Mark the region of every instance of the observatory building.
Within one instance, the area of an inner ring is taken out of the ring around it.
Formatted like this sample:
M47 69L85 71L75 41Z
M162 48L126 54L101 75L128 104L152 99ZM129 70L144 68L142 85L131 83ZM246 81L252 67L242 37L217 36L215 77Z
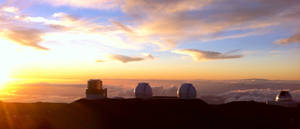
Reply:
M276 101L278 105L289 107L296 107L297 105L295 101L293 99L290 93L288 92L290 91L282 91L276 96L275 101Z
M276 96L275 101L278 102L282 102L293 101L291 94L287 91L282 91Z
M297 104L293 99L290 93L288 92L290 91L282 91L276 96L275 101L269 101L268 104L277 105L288 107L297 107Z
M152 89L151 87L148 83L142 82L138 84L138 86L134 89L134 93L137 99L138 98L143 98L143 99L147 98L151 98L152 96Z
M184 83L179 89L178 87L177 93L177 97L183 99L195 99L197 95L197 92L195 88L192 84L188 83Z
M107 91L106 87L104 90L102 87L102 81L98 79L90 79L88 82L88 86L86 90L86 98L91 100L96 99L102 99L107 97Z

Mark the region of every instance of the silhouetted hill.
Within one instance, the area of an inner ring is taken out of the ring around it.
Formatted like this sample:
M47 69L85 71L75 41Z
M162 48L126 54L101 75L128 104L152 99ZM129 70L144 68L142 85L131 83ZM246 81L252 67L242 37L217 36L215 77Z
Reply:
M77 101L69 104L61 103L0 103L0 128L3 129L110 129L114 128L125 129L187 129L195 128L204 129L222 129L226 128L235 129L277 129L300 128L300 112L299 108L288 108L263 104L264 103L250 102L236 102L220 105L209 105L203 101L197 99L193 100L171 99L161 98L163 99L156 98L154 99L145 100L139 99L112 99L96 100L92 101L83 99Z

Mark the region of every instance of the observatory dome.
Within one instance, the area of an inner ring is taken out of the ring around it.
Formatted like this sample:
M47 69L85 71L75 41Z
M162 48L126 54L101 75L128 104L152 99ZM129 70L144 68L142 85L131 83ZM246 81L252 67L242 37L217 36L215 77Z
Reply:
M196 98L197 92L195 88L192 84L188 83L184 83L177 91L177 95L179 98L186 99L191 99Z
M137 87L134 89L134 93L137 99L138 98L151 98L152 96L152 90L151 86L147 83L141 82L143 83L139 83Z
M88 85L86 91L86 98L90 100L97 99L102 99L107 97L107 89L105 88L103 89L102 85L103 85L101 80L99 79L92 79L88 80Z
M288 92L290 91L282 91L276 96L275 101L279 102L284 101L292 101L292 97L290 93Z
M88 88L91 89L102 89L102 84L103 86L102 81L103 80L97 79L92 79L88 80Z

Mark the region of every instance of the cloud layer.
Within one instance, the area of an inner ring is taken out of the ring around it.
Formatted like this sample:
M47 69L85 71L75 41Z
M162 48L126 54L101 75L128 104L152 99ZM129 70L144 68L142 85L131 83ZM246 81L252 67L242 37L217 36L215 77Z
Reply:
M41 31L36 29L29 28L15 27L15 28L7 30L2 31L0 34L8 39L18 43L22 45L27 46L33 47L42 50L47 50L49 49L38 44L42 41L42 40L41 36L45 33Z
M107 9L116 8L118 5L119 0L87 0L83 1L77 0L39 0L36 2L47 3L48 3L54 6L68 6L84 8L103 9Z
M131 20L127 21L127 23L134 23L129 26L113 19L112 23L117 27L113 29L123 30L123 33L118 33L118 36L123 36L127 38L121 40L132 42L149 43L157 46L162 50L168 50L174 48L179 43L188 39L190 39L206 41L218 39L239 38L255 35L262 35L266 28L271 28L275 26L289 27L285 25L294 25L299 19L297 12L300 12L300 4L298 0L275 0L271 2L267 0L237 0L228 0L224 1L216 0L190 0L186 1L176 0L166 0L162 1L158 0L128 0L124 1L114 0L90 0L82 2L75 0L42 0L41 3L47 3L56 6L69 6L78 8L105 9L119 10L125 13ZM289 38L276 41L279 44L287 44L287 42L297 42L297 34ZM99 26L95 28L112 28L105 26ZM226 34L234 31L239 33ZM76 25L68 27L75 29ZM58 25L54 24L53 27L61 27ZM13 9L5 9L9 11ZM76 26L84 26L82 24Z
M207 60L226 59L241 58L243 55L231 53L223 53L212 51L191 49L173 50L181 44L198 41L195 43L208 42L214 40L234 39L252 36L266 35L271 32L275 28L281 28L292 33L292 36L282 39L277 39L274 43L281 44L300 43L299 27L300 19L300 4L299 0L274 0L271 2L268 0L165 0L127 0L123 1L119 0L89 0L85 1L73 0L34 0L26 6L35 6L39 4L48 4L54 7L66 7L91 9L91 11L114 11L118 12L123 16L112 17L103 19L96 16L87 18L83 16L74 16L70 14L62 12L56 12L50 16L33 16L25 14L19 4L9 1L0 6L0 36L10 40L21 45L35 48L41 50L49 50L48 45L54 42L60 44L79 42L83 44L88 43L93 43L103 47L108 47L112 49L122 49L141 50L150 48L154 51L166 51L193 56L195 60ZM118 60L125 63L144 60L144 57L134 57L118 55L112 55L111 59Z
M250 0L244 1L228 0L224 1L214 0L192 0L186 1L174 0L166 0L162 2L158 0L141 0L137 2L133 0L126 0L122 6L122 10L134 19L138 23L135 28L138 35L149 37L159 37L156 42L167 44L165 40L171 40L176 43L177 43L190 38L207 41L217 39L224 39L221 37L232 38L237 38L246 37L250 35L262 35L265 28L271 28L280 25L291 25L300 19L293 13L300 11L299 7L300 3L296 0L277 0L270 2L266 0ZM239 33L235 33L228 35L224 34L236 31L241 31ZM164 45L158 44L156 44L162 46Z
M19 16L19 9L14 7L5 7L7 6L1 7L0 5L0 26L1 24L0 32L0 36L19 44L25 46L33 47L37 49L43 50L47 50L49 49L45 47L39 44L42 40L42 37L45 33L43 29L39 29L35 27L31 24L24 22L18 20Z
M212 60L225 59L229 59L240 58L244 56L237 54L233 54L237 51L227 52L229 53L223 53L211 51L206 51L194 49L185 49L181 50L175 50L172 52L179 54L187 55L192 57L195 59L193 60L200 61Z
M289 90L295 101L300 101L300 81L277 81L273 80L253 79L249 80L240 80L220 81L192 80L188 80L196 87L197 93L197 97L202 99L209 103L225 103L235 101L250 101L252 100L260 102L264 102L267 100L274 100L276 95L282 90ZM40 101L47 102L71 102L81 98L85 97L85 93L86 85L84 84L25 84L21 85L16 85L6 89L2 89L6 92L1 92L0 95L2 101L19 102L36 102ZM108 97L112 98L116 97L133 98L134 94L133 90L139 81L148 82L152 87L153 92L154 96L176 96L177 88L183 83L188 81L170 80L102 80L105 82L104 87L108 89Z

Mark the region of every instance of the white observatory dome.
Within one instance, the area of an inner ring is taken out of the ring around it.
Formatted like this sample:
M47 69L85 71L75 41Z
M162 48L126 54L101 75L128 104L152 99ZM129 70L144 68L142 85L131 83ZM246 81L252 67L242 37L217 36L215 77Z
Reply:
M289 91L282 91L276 96L275 101L279 102L286 101L293 101L292 98L291 93L290 95Z
M177 91L177 95L179 98L186 99L191 99L196 98L197 92L195 88L192 84L188 83L184 83Z
M134 93L137 99L138 98L151 98L152 96L152 90L151 86L147 83L141 82L143 83L139 83L137 87L134 89Z

